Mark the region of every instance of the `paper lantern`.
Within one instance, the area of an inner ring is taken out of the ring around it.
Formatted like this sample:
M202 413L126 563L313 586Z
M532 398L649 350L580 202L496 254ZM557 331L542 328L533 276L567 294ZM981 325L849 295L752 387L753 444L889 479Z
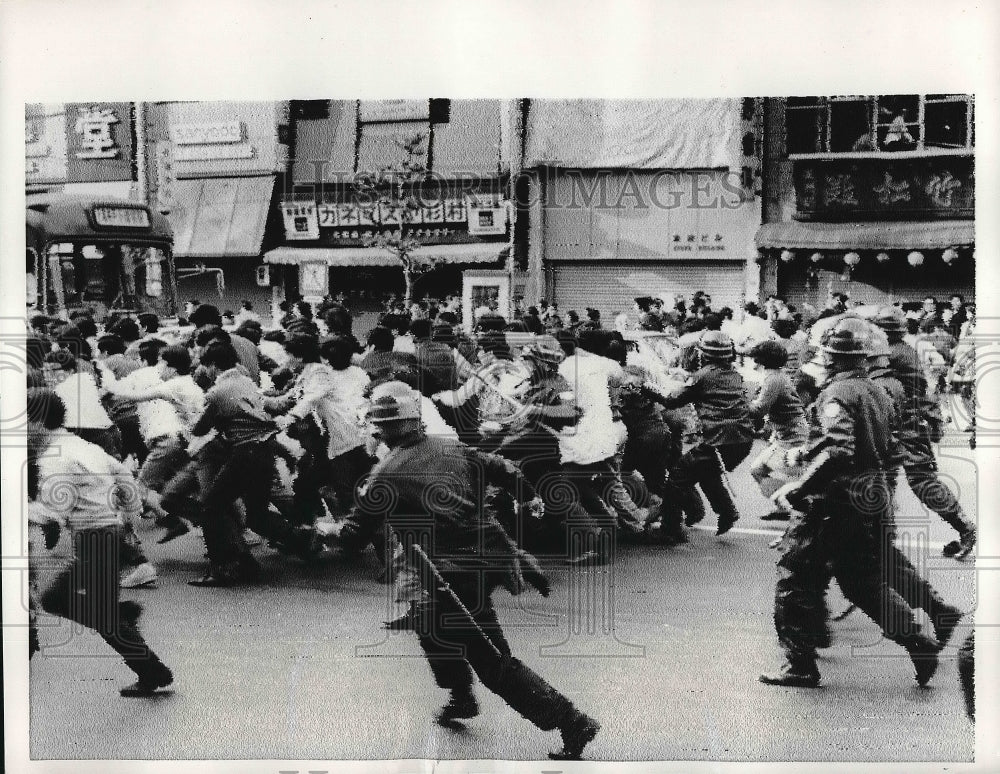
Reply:
M890 255L886 252L880 252L876 255L876 259L878 263L884 263L890 260Z
M958 252L953 248L949 247L942 252L942 259L946 265L951 263L958 258Z
M908 254L907 259L908 263L913 267L918 267L922 265L924 261L924 256L921 252L917 251L913 251Z
M844 257L844 261L847 266L852 267L856 266L860 261L860 255L856 252L852 252L845 253Z
M823 254L817 251L813 253L810 257L811 263L817 264L821 262L823 258Z
M783 262L788 263L794 259L795 255L791 250L785 249L780 253L780 258Z

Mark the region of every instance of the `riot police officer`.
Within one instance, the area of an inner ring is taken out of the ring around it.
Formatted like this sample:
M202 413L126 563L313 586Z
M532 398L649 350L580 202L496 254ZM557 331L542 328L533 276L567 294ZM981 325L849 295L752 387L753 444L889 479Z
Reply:
M699 485L718 516L717 536L726 533L740 517L725 475L748 456L753 442L753 430L742 377L734 368L735 350L731 337L719 331L705 331L697 346L702 365L685 383L685 387L677 396L671 397L656 394L655 399L669 410L693 403L700 421L702 442L684 454L670 472L670 497L665 497L665 507L675 498L686 513L686 522L689 526L704 519L704 509L695 487Z
M918 683L924 687L937 669L940 644L920 632L912 609L888 581L893 576L892 557L882 552L882 527L890 518L891 501L888 478L895 465L896 441L893 432L893 405L887 393L867 376L865 340L848 329L833 332L822 347L830 376L815 405L823 434L808 451L809 464L801 477L775 493L775 499L804 514L787 535L788 546L778 563L774 621L787 660L779 672L759 676L765 684L816 688L820 680L815 653L827 637L824 595L831 572L846 597L881 626L885 635L905 648L912 659Z
M419 393L399 381L385 383L373 390L369 416L390 452L373 470L358 503L367 516L384 520L399 540L426 593L409 616L438 686L450 690L450 700L438 716L438 723L449 728L480 713L472 688L473 674L517 712L543 730L560 729L564 747L549 757L576 760L601 727L512 654L490 599L500 585L517 594L527 581L547 595L548 586L534 558L518 548L483 502L488 482L521 501L535 494L512 463L496 455L484 453L451 439L426 435L421 422Z
M959 539L948 543L943 550L944 555L961 560L969 556L976 546L976 528L968 518L952 492L939 478L932 444L940 439L942 422L938 406L927 394L927 384L921 370L917 352L902 339L906 329L903 311L895 307L883 307L873 321L885 332L889 343L888 363L905 390L905 400L902 405L900 440L903 452L903 466L906 478L913 492L928 509L936 513L958 532Z

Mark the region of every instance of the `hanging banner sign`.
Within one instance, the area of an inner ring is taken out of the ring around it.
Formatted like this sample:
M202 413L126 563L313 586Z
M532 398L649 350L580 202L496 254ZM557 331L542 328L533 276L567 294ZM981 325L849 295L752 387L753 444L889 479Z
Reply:
M319 238L319 225L316 202L296 201L282 202L281 206L287 240L315 240Z

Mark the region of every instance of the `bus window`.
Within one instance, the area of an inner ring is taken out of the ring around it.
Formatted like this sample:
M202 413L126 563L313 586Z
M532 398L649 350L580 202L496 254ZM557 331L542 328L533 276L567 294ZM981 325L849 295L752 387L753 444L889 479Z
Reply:
M39 287L38 280L39 266L36 252L31 248L26 249L26 302L29 307L36 307L39 303L39 299L38 295Z
M164 293L164 286L169 270L164 268L168 255L161 247L133 247L122 245L123 254L126 250L132 250L136 291L140 296L140 300L144 297L150 299L160 299Z

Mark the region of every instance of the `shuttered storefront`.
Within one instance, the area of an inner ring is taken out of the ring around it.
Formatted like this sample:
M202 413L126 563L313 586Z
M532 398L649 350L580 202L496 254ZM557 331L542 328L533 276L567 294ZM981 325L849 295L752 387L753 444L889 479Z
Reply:
M563 317L570 310L577 310L583 319L586 306L598 309L607 327L611 326L614 316L623 311L631 312L634 298L641 296L682 294L687 296L698 290L703 290L712 297L712 305L715 310L727 305L736 310L742 302L745 263L737 261L710 261L704 259L690 262L676 260L655 264L630 261L617 261L553 263L549 269L553 300L558 304Z

